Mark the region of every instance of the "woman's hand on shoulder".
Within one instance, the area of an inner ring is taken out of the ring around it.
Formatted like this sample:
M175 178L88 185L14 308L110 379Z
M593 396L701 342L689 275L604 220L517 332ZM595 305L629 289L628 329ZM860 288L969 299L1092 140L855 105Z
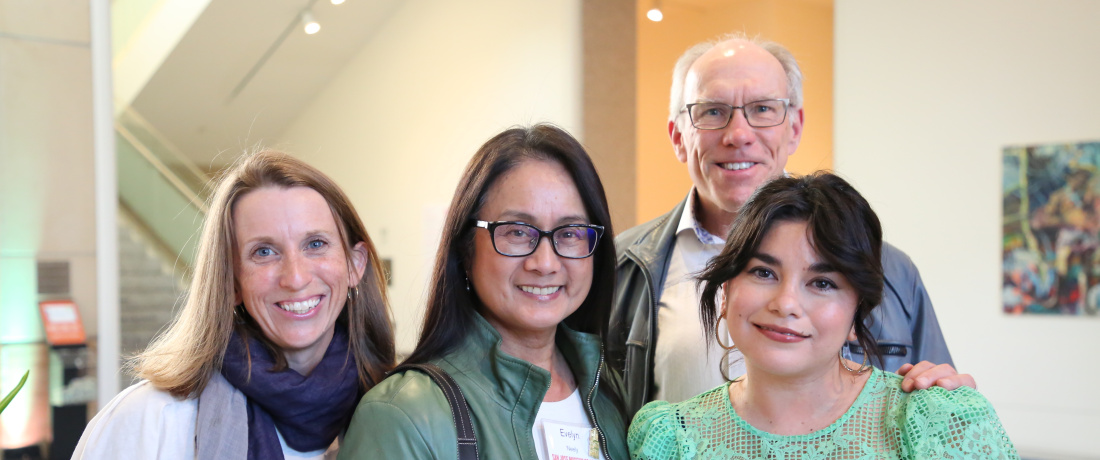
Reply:
M976 382L970 374L960 374L949 364L936 364L926 361L922 361L915 365L906 363L896 372L903 377L901 389L906 392L926 389L936 386L951 390L964 386L976 389Z

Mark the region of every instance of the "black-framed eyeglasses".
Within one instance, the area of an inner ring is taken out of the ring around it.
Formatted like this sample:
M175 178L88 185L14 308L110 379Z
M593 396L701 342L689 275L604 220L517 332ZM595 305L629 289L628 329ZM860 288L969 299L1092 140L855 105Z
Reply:
M728 125L737 109L741 109L749 126L760 128L776 126L784 122L790 100L786 98L782 99L773 99L750 102L741 107L717 102L704 102L688 104L685 107L693 126L698 129L710 130L723 129Z
M527 223L512 221L501 221L491 222L476 220L476 227L488 229L495 251L502 255L510 257L523 257L534 253L543 237L548 237L556 254L564 258L581 259L589 257L593 254L598 242L604 231L604 226L585 224L567 224L545 231Z

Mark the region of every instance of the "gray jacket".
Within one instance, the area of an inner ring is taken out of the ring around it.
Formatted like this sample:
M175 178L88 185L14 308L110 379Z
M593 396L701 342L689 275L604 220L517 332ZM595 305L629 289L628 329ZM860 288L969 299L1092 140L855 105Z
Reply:
M606 345L608 363L622 371L625 407L629 418L656 394L653 381L654 352L657 336L657 305L662 293L669 260L676 238L676 228L686 207L685 199L670 212L646 223L627 230L616 237L617 259L617 281ZM953 364L934 311L917 269L908 256L898 249L884 242L881 255L885 277L883 302L873 311L869 329L877 340L885 361L883 369L894 372L904 363L915 363L925 360L938 364ZM854 361L862 361L862 349L851 343Z

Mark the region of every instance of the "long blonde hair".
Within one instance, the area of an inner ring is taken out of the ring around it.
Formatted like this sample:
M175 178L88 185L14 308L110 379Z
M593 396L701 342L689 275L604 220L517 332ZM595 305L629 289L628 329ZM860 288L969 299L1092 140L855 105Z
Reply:
M245 337L254 336L273 351L277 369L286 367L285 358L277 346L265 337L245 310L234 304L237 285L234 272L235 232L232 211L237 199L253 190L269 186L284 188L302 186L316 190L328 203L340 231L349 269L352 265L350 248L361 242L366 246L368 261L364 274L357 285L357 295L352 295L337 321L347 325L349 334L349 350L359 371L360 386L364 392L382 380L394 364L394 340L388 307L383 270L375 248L349 199L331 179L306 163L280 152L264 150L242 158L219 179L202 229L193 276L184 306L168 328L158 335L146 350L136 356L130 363L136 376L150 381L153 385L178 397L198 395L214 373L219 371L233 330Z

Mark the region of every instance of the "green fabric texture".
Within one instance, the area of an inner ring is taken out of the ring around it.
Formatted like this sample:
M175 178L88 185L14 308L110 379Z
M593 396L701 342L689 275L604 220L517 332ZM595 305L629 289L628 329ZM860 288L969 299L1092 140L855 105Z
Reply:
M1019 459L1018 455L989 402L974 389L964 387L951 391L936 387L907 394L900 389L902 377L874 369L864 388L848 411L828 427L806 435L774 435L755 428L737 415L729 399L728 383L679 404L656 401L648 404L639 411L629 429L628 442L632 459L721 459L754 460L832 459L855 460L949 458L954 459Z
M432 362L448 373L460 387L470 407L480 458L537 460L532 430L536 415L550 384L550 372L507 354L500 349L501 336L479 315L463 342L455 350ZM340 448L339 459L430 459L452 460L457 458L457 434L447 402L442 392L427 375L416 371L408 371L390 376L362 397ZM601 435L601 449L608 460L625 460L628 456L625 438L626 422L599 381L612 376L602 364L601 345L598 336L577 332L559 325L556 342L571 369L585 405Z

